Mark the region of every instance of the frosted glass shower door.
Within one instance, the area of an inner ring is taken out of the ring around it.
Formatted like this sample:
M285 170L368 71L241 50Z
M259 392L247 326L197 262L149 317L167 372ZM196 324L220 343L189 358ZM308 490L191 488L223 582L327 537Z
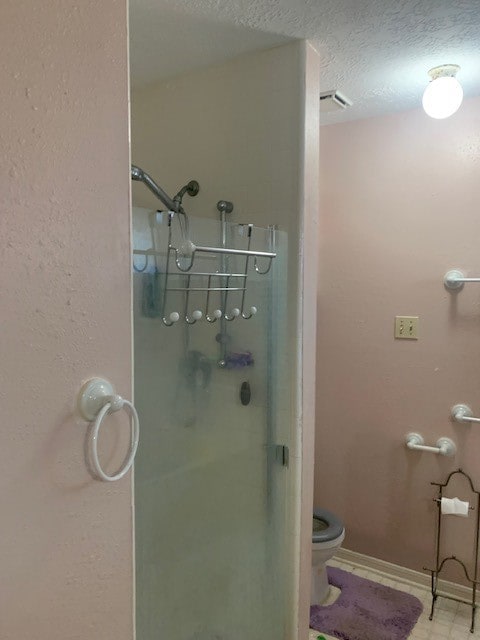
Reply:
M247 305L255 305L259 312L249 320L238 318L231 322L208 323L204 318L191 326L181 320L170 327L164 325L161 314L163 260L145 262L144 256L134 256L135 403L141 420L141 438L135 466L136 556L136 600L137 640L288 640L285 633L292 610L290 588L292 570L288 519L289 473L283 458L290 439L289 360L286 336L286 290L287 235L275 232L277 257L269 275L250 273ZM161 214L134 208L134 247L140 249L165 246L166 218ZM191 219L190 235L196 244L219 246L220 238L219 221ZM231 247L244 248L246 226L231 224L227 236ZM164 313L184 312L184 292L169 295ZM254 228L254 249L267 250L268 231ZM189 310L204 309L204 292L197 292L189 299ZM200 269L218 269L218 257L206 256ZM238 305L233 296L227 304ZM240 267L230 261L230 270Z

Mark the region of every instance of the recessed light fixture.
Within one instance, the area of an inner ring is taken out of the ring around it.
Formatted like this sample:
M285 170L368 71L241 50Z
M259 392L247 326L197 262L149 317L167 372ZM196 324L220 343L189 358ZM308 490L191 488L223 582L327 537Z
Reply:
M443 119L452 115L457 111L461 104L463 99L463 90L460 84L456 78L456 74L460 70L460 66L452 64L447 64L435 67L429 70L428 73L431 79L424 92L422 102L424 110L430 117L438 119Z

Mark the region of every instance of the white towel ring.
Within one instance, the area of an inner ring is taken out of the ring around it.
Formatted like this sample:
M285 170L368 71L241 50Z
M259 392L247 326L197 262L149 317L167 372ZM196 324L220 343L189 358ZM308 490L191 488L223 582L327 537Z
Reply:
M115 393L113 386L106 380L99 378L94 378L86 383L79 392L78 405L81 415L90 422L94 422L89 438L92 466L97 478L106 482L110 482L118 480L125 476L132 466L137 451L139 440L139 421L138 414L133 404ZM130 449L123 463L118 471L112 475L107 474L102 468L98 456L98 438L101 425L106 416L125 407L128 408L131 418L131 426Z
M129 471L133 464L137 449L139 440L139 421L137 412L132 403L118 396L114 396L111 400L104 405L97 415L90 436L90 443L92 458L92 465L95 473L102 481L115 481L121 479ZM129 453L121 467L115 474L111 475L105 473L100 464L98 453L98 437L101 424L106 415L118 410L115 406L121 402L120 408L128 407L131 415L131 440Z

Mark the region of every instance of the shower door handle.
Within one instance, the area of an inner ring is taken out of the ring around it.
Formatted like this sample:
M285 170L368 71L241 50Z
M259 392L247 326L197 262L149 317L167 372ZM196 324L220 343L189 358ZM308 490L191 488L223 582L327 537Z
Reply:
M276 448L276 457L278 461L282 466L287 467L289 466L289 447L285 445L277 445Z

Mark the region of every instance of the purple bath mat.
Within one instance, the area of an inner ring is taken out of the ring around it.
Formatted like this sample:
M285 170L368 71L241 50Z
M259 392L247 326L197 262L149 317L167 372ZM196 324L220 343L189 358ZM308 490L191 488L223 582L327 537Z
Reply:
M328 634L344 640L405 640L413 629L423 609L421 602L414 596L363 578L337 568L327 567L329 583L342 590L335 603L327 606L311 606L310 611L310 627L320 632Z

